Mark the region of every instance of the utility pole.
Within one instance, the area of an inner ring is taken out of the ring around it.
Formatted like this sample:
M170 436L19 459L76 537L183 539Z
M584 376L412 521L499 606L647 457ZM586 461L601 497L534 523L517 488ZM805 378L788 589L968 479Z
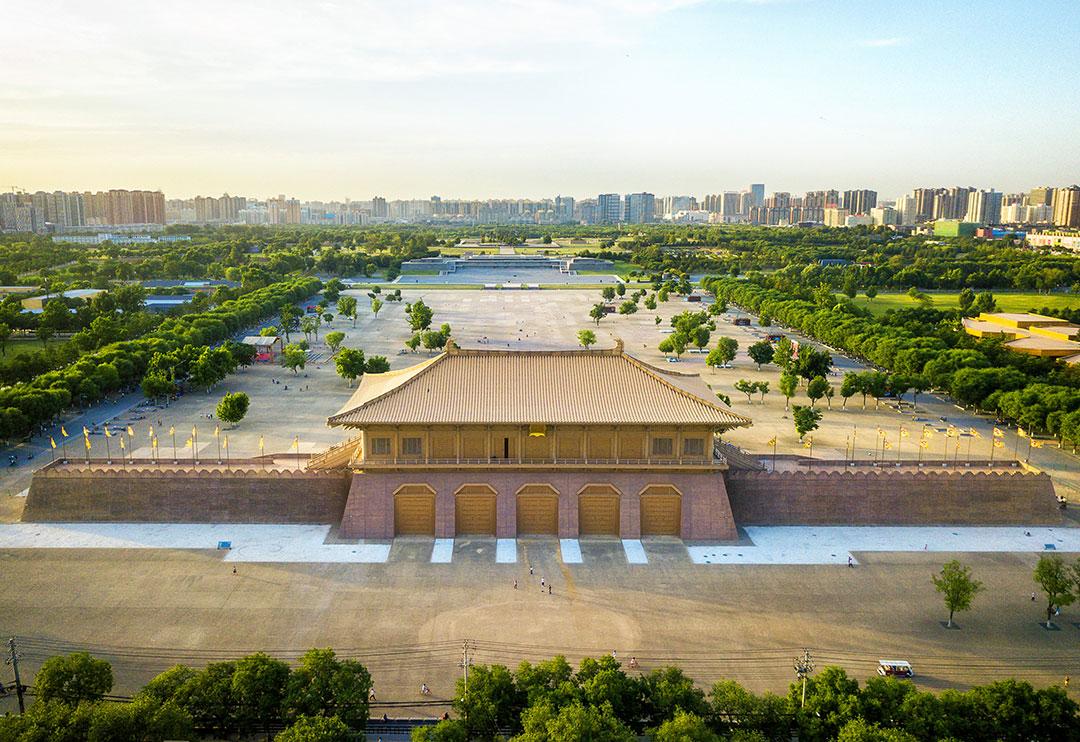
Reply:
M813 672L815 665L809 649L804 649L803 655L794 658L794 668L796 675L797 681L801 681L802 685L801 706L805 706L806 687L809 674Z
M468 672L471 661L469 656L470 648L470 644L468 639L466 639L463 644L461 668L463 668L463 675L464 685L463 700L467 699L468 683Z
M16 647L16 641L14 637L9 638L9 646L10 656L6 663L12 665L14 676L19 709L20 714L24 713L25 709L24 704L24 689L21 682L18 663L19 657Z

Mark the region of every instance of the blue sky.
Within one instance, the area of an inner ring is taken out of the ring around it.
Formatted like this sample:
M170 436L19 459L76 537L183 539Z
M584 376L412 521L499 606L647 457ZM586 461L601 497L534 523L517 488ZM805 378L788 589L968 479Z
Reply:
M705 194L765 181L768 191L871 187L891 197L918 185L972 185L1010 190L1080 181L1080 1L679 0L379 1L265 2L192 0L169 3L105 2L24 2L6 9L0 32L0 181L31 189L162 188L170 197L227 191L260 197L283 192L306 198L549 196L559 193L582 196L604 191Z

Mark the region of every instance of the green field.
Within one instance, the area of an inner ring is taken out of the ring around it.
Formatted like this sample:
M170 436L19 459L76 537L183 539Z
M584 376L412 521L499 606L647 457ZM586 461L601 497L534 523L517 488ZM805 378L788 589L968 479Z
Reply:
M1000 312L1025 312L1035 308L1049 307L1053 309L1080 309L1080 295L1066 294L1042 294L1030 292L1006 293L993 292ZM876 315L881 315L891 309L906 308L920 305L905 293L882 293L869 302L861 293L855 300L856 304L867 307ZM955 309L959 307L958 300L959 292L927 293L932 300L931 307L942 309Z
M614 267L609 270L581 270L577 272L581 275L608 275L615 274L624 277L632 271L642 269L637 264L625 261L613 261Z
M40 351L44 346L41 341L35 338L14 338L7 341L5 352L3 357L10 358L29 352ZM53 346L66 342L66 339L53 339L49 341L48 345Z

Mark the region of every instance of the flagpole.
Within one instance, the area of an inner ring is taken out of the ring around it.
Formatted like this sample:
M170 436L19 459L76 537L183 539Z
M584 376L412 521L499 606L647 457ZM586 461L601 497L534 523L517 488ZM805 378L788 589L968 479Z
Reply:
M777 440L775 434L774 435L772 445L773 450L772 455L772 472L775 472L777 453Z
M63 462L66 463L68 459L66 448L66 437L63 433L63 428L62 431L62 437L61 435L62 440L61 442L63 454Z
M178 459L176 445L175 432L175 428L174 426L170 428L170 432L172 440L172 445L174 456L174 465L178 464Z
M226 461L226 465L227 469L231 469L228 446L228 440L226 435L225 438L225 445Z
M107 450L107 464L112 464L111 457L111 453L109 444L109 440L110 436L106 434L105 439Z

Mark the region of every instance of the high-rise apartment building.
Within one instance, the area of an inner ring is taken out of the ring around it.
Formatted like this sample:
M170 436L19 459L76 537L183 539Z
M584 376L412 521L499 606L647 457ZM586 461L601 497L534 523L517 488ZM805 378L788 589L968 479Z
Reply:
M751 196L751 202L750 206L763 206L765 201L765 184L751 184L749 191Z
M555 218L558 223L571 223L575 221L575 198L569 197L559 195L555 199L554 206Z
M912 194L915 204L914 223L926 223L934 218L936 198L940 189L932 188L915 188Z
M620 194L616 193L608 193L606 194L600 194L597 199L597 205L598 211L597 218L600 223L611 224L618 224L623 218L621 198Z
M995 225L1001 223L1001 212L1002 194L991 189L990 191L980 190L972 191L968 196L968 201L964 219L968 222L986 225Z
M1048 186L1044 186L1031 189L1028 195L1028 206L1052 205L1053 195L1055 189Z
M1080 227L1080 186L1074 185L1069 187L1054 189L1052 203L1054 225L1061 227Z
M841 207L849 212L849 214L869 214L870 209L876 206L877 202L877 192L872 190L861 189L857 190L848 190L843 192Z
M624 206L624 221L631 223L646 223L654 221L655 209L655 197L653 193L642 192L629 194L625 197Z

